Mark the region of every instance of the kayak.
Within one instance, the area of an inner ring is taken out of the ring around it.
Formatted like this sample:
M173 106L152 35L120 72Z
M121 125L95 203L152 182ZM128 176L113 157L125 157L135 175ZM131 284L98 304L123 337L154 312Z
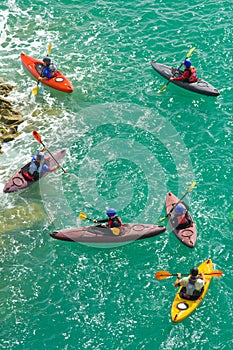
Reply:
M162 233L166 230L166 226L160 226L152 224L123 224L122 228L122 232L117 236L112 233L111 229L107 227L95 226L89 226L65 229L60 231L52 232L50 235L51 237L59 240L75 242L112 243L125 242L143 239L150 238Z
M190 91L205 95L212 96L218 96L220 93L217 89L207 82L199 78L198 78L196 82L192 83L181 81L169 81L172 83ZM154 69L161 75L168 80L172 77L176 77L180 76L183 72L183 71L173 67L160 64L155 61L152 61L151 64Z
M176 295L172 305L171 311L171 315L172 321L176 323L181 321L188 317L199 305L204 298L209 287L211 279L212 279L213 275L205 275L205 278L206 282L203 288L203 290L200 296L195 300L191 300L185 299L180 296L180 293L183 287L180 287ZM213 270L213 265L211 259L208 259L199 266L198 269L199 273L204 272L202 273L208 274L212 272Z
M25 175L24 175L28 170L31 161L25 165L16 172L8 181L5 186L3 190L3 192L7 193L16 192L16 191L24 189L30 186L34 183L38 181L39 180L31 181L25 177L27 176ZM66 153L66 149L63 149L52 152L51 153L55 159L59 162L63 159ZM44 158L45 160L45 164L49 166L49 167L53 167L57 165L57 164L52 157L48 154L46 154ZM40 179L48 174L48 172L42 172L40 176Z
M182 229L176 229L170 218L170 216L168 216L169 223L172 230L176 236L182 243L191 248L193 248L196 242L197 236L197 232L195 223L193 221L192 226ZM166 198L166 208L167 214L169 213L174 206L174 204L178 203L180 201L179 200L175 195L170 192L168 192ZM184 206L182 207L186 208L184 204L182 202L178 204Z
M67 93L72 93L73 91L73 87L69 80L58 70L57 70L54 77L47 79L43 80L41 83L46 85L56 90ZM43 65L43 61L39 60L27 55L26 55L22 53L21 52L20 57L23 65L30 74L37 80L41 75L41 73Z

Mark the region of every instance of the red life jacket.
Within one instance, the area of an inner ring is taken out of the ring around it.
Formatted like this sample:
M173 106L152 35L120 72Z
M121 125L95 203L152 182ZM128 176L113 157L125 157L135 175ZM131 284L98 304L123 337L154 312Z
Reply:
M192 65L189 70L189 75L190 73L189 77L189 81L190 83L195 82L197 81L196 70Z
M177 218L179 226L181 224L185 224L189 221L187 220L185 215L183 215L178 217Z
M114 219L108 218L108 225L111 229L113 227L112 224L113 226L113 222L116 218L118 222L119 222L120 226L120 233L122 230L122 223L121 219L117 216L116 215Z
M34 181L33 177L30 175L28 171L27 171L23 173L23 177L24 176L26 180L33 181Z

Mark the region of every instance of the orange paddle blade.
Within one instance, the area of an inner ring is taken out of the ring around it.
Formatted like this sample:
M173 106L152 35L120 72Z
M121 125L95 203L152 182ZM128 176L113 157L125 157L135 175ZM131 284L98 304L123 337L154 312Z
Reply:
M223 275L223 271L219 270L215 270L210 273L206 274L203 275L210 275L216 277L221 277Z
M163 270L162 270L155 273L155 275L156 279L161 280L165 279L169 277L174 276L167 271Z
M38 132L34 130L32 133L33 137L40 143L42 143L41 137L39 133Z

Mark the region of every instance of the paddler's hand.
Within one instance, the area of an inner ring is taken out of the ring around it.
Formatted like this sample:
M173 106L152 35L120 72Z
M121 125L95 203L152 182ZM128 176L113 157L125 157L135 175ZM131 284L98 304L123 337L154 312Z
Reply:
M171 81L175 79L173 78L172 76L169 80Z
M177 273L177 278L180 279L181 277L181 273Z
M97 223L97 220L95 219L92 221L95 223Z

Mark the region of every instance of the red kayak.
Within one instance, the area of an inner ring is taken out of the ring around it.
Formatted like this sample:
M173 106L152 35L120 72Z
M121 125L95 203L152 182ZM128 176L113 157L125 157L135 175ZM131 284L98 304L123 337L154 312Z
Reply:
M73 91L73 87L71 83L61 72L57 70L54 77L50 78L51 79L46 79L41 82L42 83L56 90L61 91L67 93L72 93ZM41 75L42 68L43 66L43 62L30 56L29 56L22 53L21 52L20 57L23 65L32 76L37 80Z
M168 216L170 226L172 230L175 234L176 236L182 243L191 248L193 248L196 242L197 237L197 233L196 226L192 219L192 225L190 226L182 229L178 229L174 226L170 216ZM170 192L169 191L166 197L166 206L167 214L170 213L170 212L179 201L179 200L175 195ZM185 208L185 206L182 202L178 204L182 206Z
M29 166L31 162L29 162L16 172L8 181L5 186L3 190L3 192L8 193L15 192L19 190L21 190L30 186L37 181L32 181L27 178L25 173L27 173ZM51 153L55 159L59 162L63 159L66 153L66 149L60 149L62 150L58 150ZM57 164L52 157L48 154L46 154L44 158L45 160L45 164L49 166L50 168L55 166ZM49 173L47 172L43 172L40 177L44 177Z

